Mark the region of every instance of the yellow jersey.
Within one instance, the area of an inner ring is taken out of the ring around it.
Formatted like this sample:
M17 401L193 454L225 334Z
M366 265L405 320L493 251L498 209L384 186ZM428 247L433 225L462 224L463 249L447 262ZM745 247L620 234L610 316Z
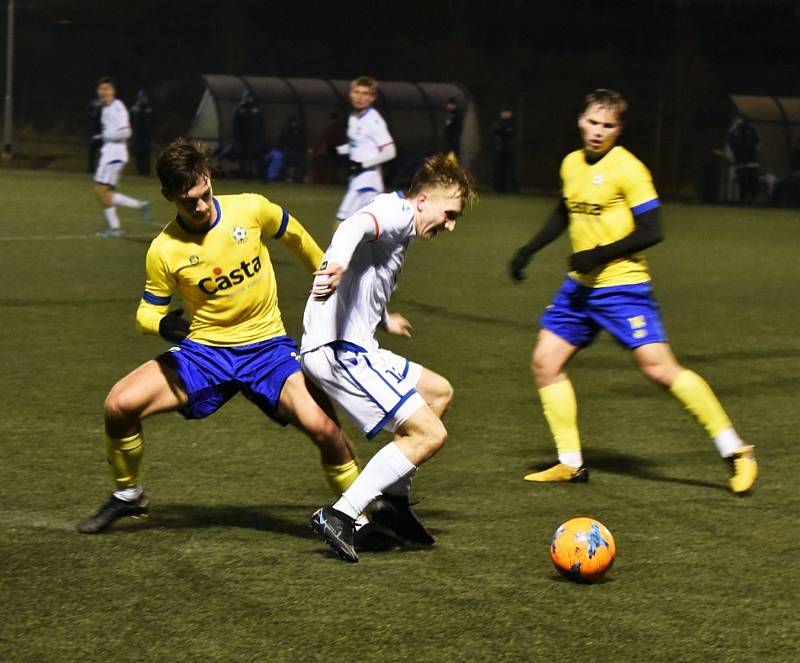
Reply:
M191 318L188 338L202 344L214 346L239 346L262 341L285 333L278 303L276 280L265 238L280 239L311 273L321 263L323 251L299 222L278 205L257 194L214 196L213 203L216 207L216 220L208 231L196 233L176 216L152 242L146 256L146 285L136 316L137 327L144 333L158 334L159 321L167 313L173 292L178 291Z
M587 163L583 150L574 151L565 157L561 166L562 194L569 216L569 232L573 253L616 242L634 231L634 216L659 206L659 200L649 171L632 153L620 146L615 146L595 163ZM571 277L588 287L600 287L641 283L651 280L643 254L639 253L609 262L586 274L571 272Z

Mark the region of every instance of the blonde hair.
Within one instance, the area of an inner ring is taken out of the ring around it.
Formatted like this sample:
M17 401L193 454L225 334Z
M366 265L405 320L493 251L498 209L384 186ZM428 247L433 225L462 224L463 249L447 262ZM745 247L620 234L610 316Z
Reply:
M368 87L373 95L377 93L378 86L378 82L374 78L367 76L360 76L351 81L350 86L351 90L356 87Z
M442 154L438 154L426 159L414 175L408 193L408 197L414 197L424 189L441 188L447 189L456 186L465 206L474 204L477 199L477 193L474 180L460 165L456 159Z

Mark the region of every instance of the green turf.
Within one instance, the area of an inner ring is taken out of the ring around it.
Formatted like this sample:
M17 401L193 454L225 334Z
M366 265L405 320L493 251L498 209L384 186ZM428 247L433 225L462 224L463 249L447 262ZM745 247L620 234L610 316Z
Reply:
M306 526L313 509L330 500L311 445L297 431L279 429L241 397L202 423L167 414L146 422L145 482L153 504L153 518L95 537L76 534L74 524L104 501L110 488L101 442L103 398L116 379L165 348L165 342L137 334L132 320L142 287L144 251L157 228L142 224L131 210L121 210L126 240L95 239L103 223L86 176L2 170L0 174L0 251L4 273L0 441L0 661L81 661L789 661L797 658L800 537L797 491L798 331L798 214L785 212L674 205L664 207L667 241L649 254L667 328L679 358L710 381L743 435L757 445L762 474L754 495L739 499L726 490L727 470L703 432L676 403L643 380L626 354L604 337L571 365L591 482L587 485L538 486L521 481L522 474L554 457L527 368L537 317L562 278L567 246L563 239L535 259L526 282L516 287L506 277L506 260L544 218L552 200L486 196L454 233L412 247L392 305L414 322L414 339L386 339L386 345L450 377L456 392L446 449L419 472L415 485L419 513L440 540L432 550L366 555L358 566L336 562ZM584 587L559 579L550 566L546 546L556 524L578 514L601 519L616 536L619 557L605 583ZM294 212L320 239L327 238L340 189L274 185L264 192ZM288 251L273 248L286 327L297 335L309 280ZM154 181L129 176L121 189L132 195L153 198L156 217L166 220L171 214ZM383 442L357 440L361 456L369 457ZM240 191L237 182L219 181L218 193Z

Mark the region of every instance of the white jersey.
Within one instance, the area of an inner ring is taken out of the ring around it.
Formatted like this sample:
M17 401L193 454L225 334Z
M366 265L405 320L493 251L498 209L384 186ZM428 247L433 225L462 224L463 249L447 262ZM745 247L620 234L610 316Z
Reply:
M379 348L374 333L382 319L402 266L408 246L415 237L413 206L399 192L377 195L374 201L341 223L333 237L322 261L344 266L345 271L337 289L326 301L318 301L310 297L305 308L301 352L308 352L334 341L347 341L370 351Z
M349 158L366 166L376 159L381 151L394 143L384 120L378 111L370 107L360 113L351 113L349 117L347 134L348 138ZM365 171L352 178L349 184L351 190L366 188L372 189L380 193L384 189L381 164L367 167Z
M131 131L128 111L123 103L116 98L110 105L103 106L101 117L103 144L100 157L107 162L118 161L128 162L127 140L131 135Z

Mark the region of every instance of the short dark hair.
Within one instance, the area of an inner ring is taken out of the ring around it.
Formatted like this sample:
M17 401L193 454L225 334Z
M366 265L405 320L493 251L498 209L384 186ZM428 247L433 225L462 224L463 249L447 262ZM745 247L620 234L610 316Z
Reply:
M592 106L596 105L616 111L618 117L621 123L628 108L628 103L624 96L616 90L600 88L593 91L585 97L583 112L585 112Z
M173 194L182 194L194 187L200 177L210 176L213 166L213 158L209 147L200 141L177 138L167 145L159 155L156 165L157 174L164 191Z
M465 205L471 205L477 198L476 186L473 179L460 165L456 159L446 155L440 154L426 159L416 172L413 177L408 193L410 197L415 196L424 189L437 187L446 188L457 186L461 197Z
M114 78L109 76L103 76L98 79L96 86L97 87L104 84L109 84L116 89L116 82Z

